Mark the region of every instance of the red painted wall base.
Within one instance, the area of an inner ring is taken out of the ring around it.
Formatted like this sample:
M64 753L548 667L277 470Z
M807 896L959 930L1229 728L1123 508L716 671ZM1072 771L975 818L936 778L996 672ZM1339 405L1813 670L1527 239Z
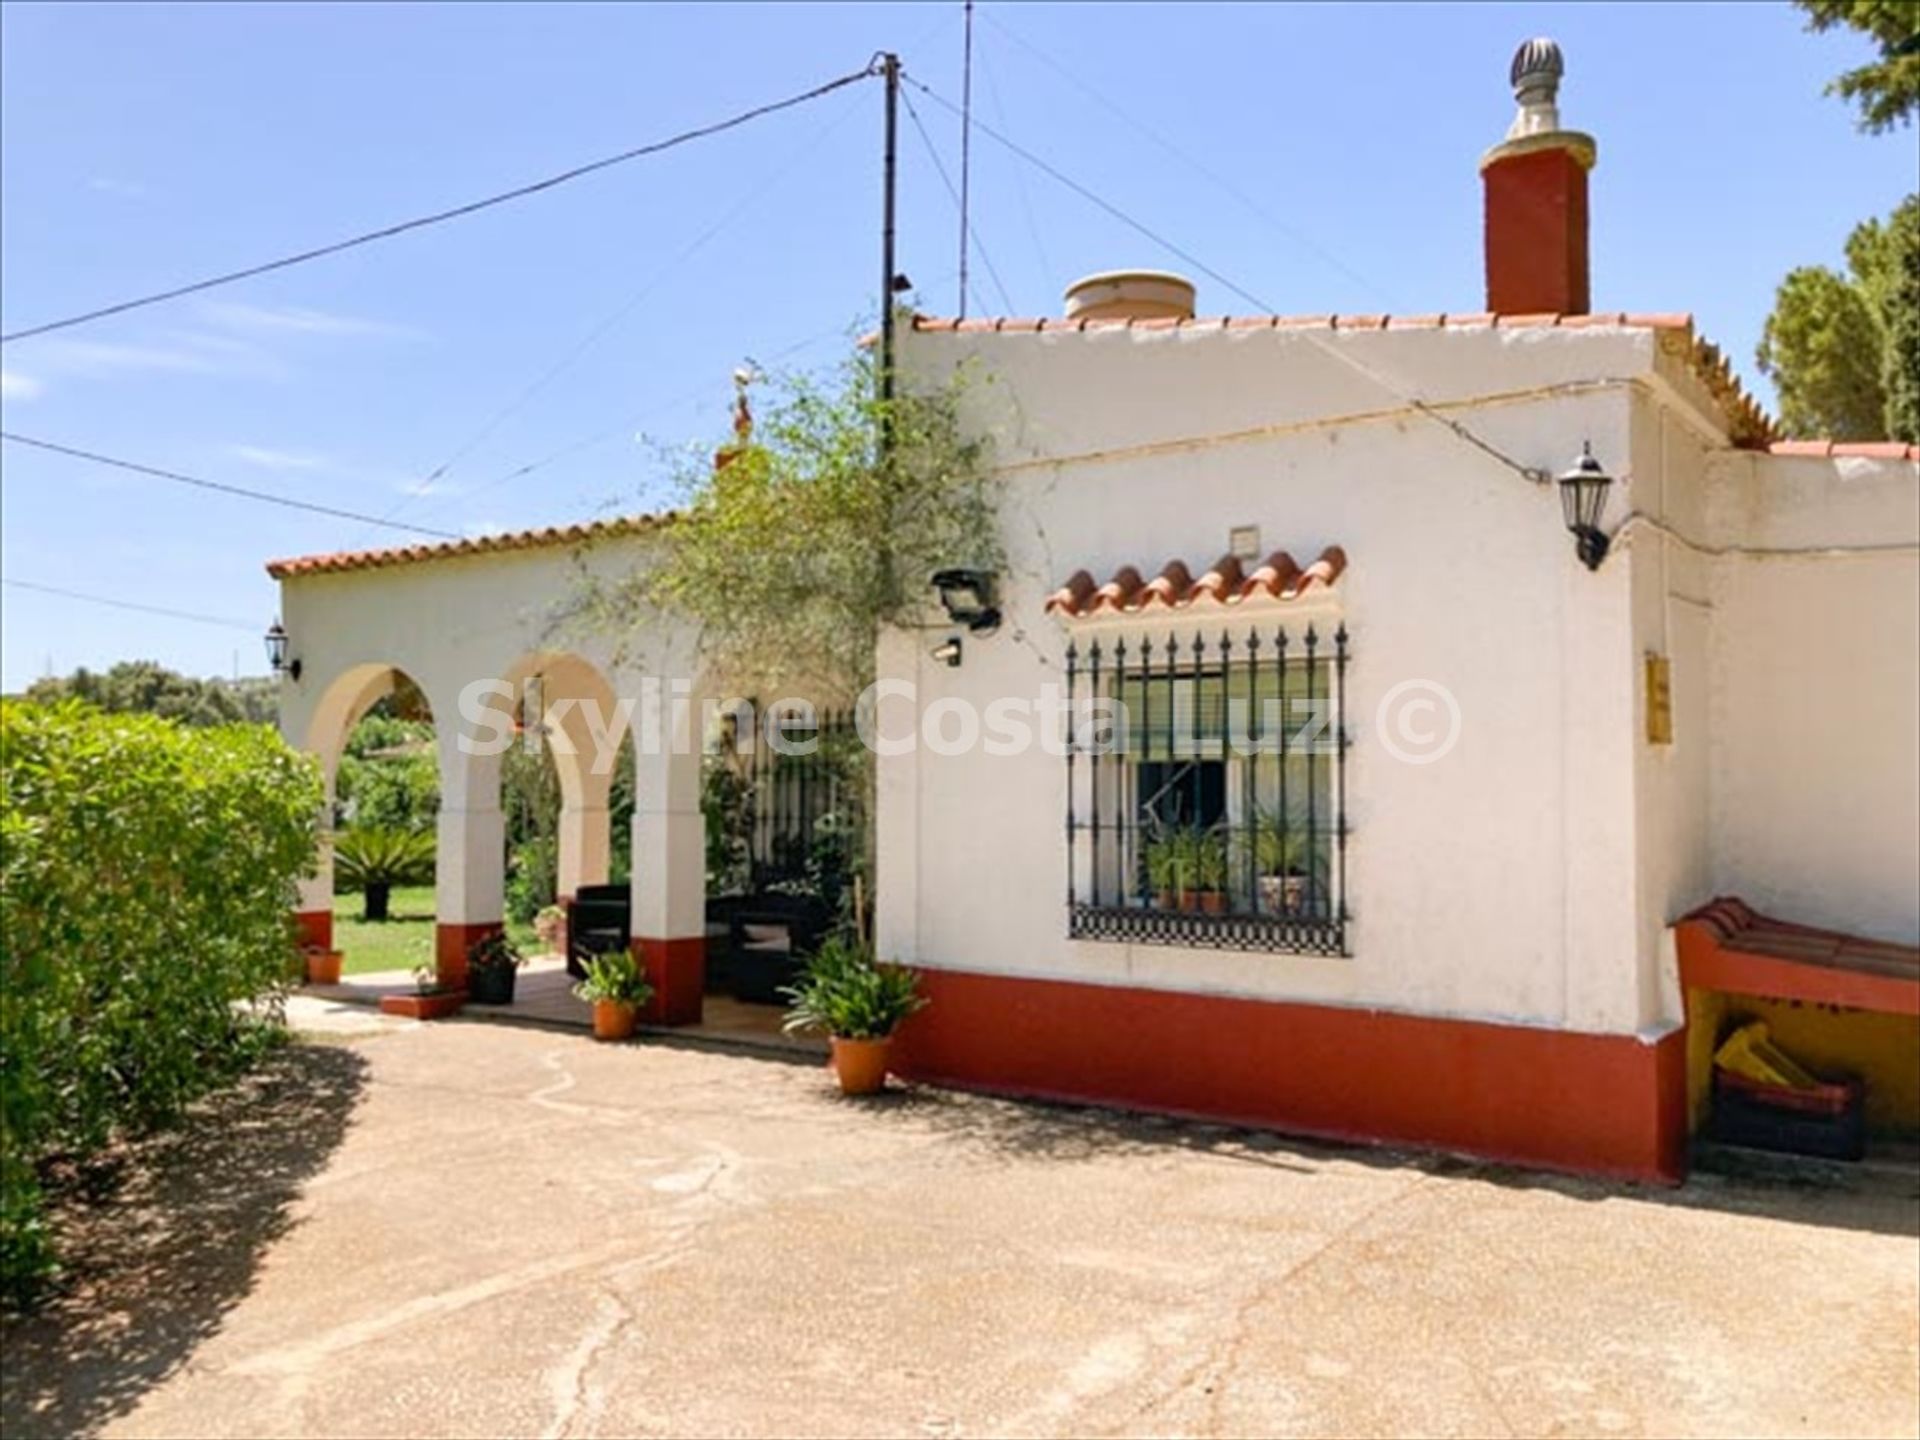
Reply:
M297 942L302 949L313 948L328 950L333 949L333 913L331 909L295 912L293 917L297 938Z
M1359 1010L935 970L923 972L929 1005L898 1034L894 1069L906 1077L998 1092L1201 1116L1344 1140L1406 1144L1563 1171L1675 1184L1685 1177L1686 1099L1684 1031L1647 1044L1632 1036L1599 1035Z
M641 1013L643 1023L673 1026L699 1024L703 1015L705 937L674 939L635 939L632 943L634 956L655 993Z
M450 989L464 989L467 977L467 953L473 942L486 935L500 932L505 928L502 921L468 923L436 923L436 973L441 986Z

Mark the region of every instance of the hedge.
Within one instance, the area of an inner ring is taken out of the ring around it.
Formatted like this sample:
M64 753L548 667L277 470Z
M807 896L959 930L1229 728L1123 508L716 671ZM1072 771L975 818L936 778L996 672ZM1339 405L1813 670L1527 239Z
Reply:
M323 792L315 765L258 724L195 729L149 716L105 713L80 705L0 701L0 1213L0 1286L17 1299L48 1271L54 1258L43 1215L42 1174L51 1161L84 1158L121 1130L145 1131L173 1120L189 1102L233 1076L282 1034L284 989L298 960L289 918L297 897L296 879L312 869Z

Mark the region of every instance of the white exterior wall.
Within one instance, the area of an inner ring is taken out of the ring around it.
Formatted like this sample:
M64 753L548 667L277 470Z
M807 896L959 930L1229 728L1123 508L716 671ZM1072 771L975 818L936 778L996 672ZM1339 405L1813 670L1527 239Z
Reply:
M1711 679L1712 722L1717 738L1712 779L1712 889L1741 896L1764 913L1908 944L1920 942L1920 466L1904 460L1810 459L1735 454L1715 456L1708 470L1710 544L1737 550L1714 561L1715 650Z
M1078 567L1102 580L1126 563L1149 575L1176 556L1199 572L1226 550L1230 525L1258 524L1264 551L1285 547L1304 565L1331 543L1350 556L1334 610L1270 610L1268 619L1344 616L1354 639L1348 678L1351 960L1071 941L1066 936L1065 761L1036 747L1019 756L911 754L880 763L878 921L883 952L918 965L1391 1009L1623 1034L1664 1020L1653 939L1640 926L1636 821L1635 598L1626 557L1591 574L1578 563L1552 486L1536 486L1418 414L1301 333L1284 330L903 336L903 366L924 378L977 358L969 419L994 437L1007 485L1006 627L994 638L971 640L958 670L926 658L945 628L888 637L880 673L915 683L923 706L953 695L984 705L1061 679L1066 630L1041 611L1047 594ZM1430 403L1460 396L1503 397L1463 415L1477 433L1528 465L1558 472L1588 438L1615 469L1629 456L1633 385L1654 363L1652 331L1599 329L1320 333ZM1418 767L1393 760L1377 741L1374 710L1392 685L1411 678L1442 683L1460 703L1462 735L1445 759ZM1266 438L1208 443L1206 439L1271 426ZM1313 421L1402 412L1319 427Z

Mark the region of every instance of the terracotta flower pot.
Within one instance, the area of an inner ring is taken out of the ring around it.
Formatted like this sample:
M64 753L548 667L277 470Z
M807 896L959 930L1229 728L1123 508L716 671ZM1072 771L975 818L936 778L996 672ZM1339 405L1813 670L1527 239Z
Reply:
M305 982L309 985L338 985L342 976L343 953L337 950L315 948L306 950L304 957L305 971Z
M1199 910L1203 913L1211 915L1223 914L1226 909L1227 895L1220 891L1205 891L1199 893L1197 897Z
M466 1000L466 993L460 989L421 994L417 993L386 995L381 998L379 1009L384 1013L424 1021L446 1018L459 1012Z
M629 1039L634 1033L638 1013L636 1005L623 1001L595 1000L592 1007L593 1031L596 1040L615 1041Z
M1178 895L1172 890L1160 890L1155 892L1155 908L1164 911L1174 911L1178 906Z
M854 1039L835 1036L830 1041L833 1064L841 1090L846 1095L867 1095L877 1093L883 1088L887 1074L891 1037L876 1039Z

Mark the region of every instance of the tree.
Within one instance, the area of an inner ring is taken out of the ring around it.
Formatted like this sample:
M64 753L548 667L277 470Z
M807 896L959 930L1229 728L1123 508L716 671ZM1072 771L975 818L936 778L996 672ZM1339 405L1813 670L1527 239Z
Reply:
M1777 384L1781 422L1790 433L1846 440L1890 438L1920 441L1920 195L1909 195L1885 223L1871 219L1856 227L1846 242L1847 275L1823 266L1798 267L1781 282L1757 352L1758 368Z
M931 599L930 576L949 565L998 570L1003 562L998 517L981 444L963 436L956 413L960 386L881 399L872 357L861 353L827 382L802 374L776 378L776 402L757 425L749 424L742 395L736 443L682 477L686 501L646 564L616 582L589 587L582 604L584 622L614 631L664 607L698 624L710 672L743 695L776 695L789 684L819 700L851 699L871 680L878 637L887 626L917 624Z
M152 661L119 662L104 673L81 668L68 677L47 677L30 685L25 696L38 703L52 704L67 698L79 699L110 713L141 713L200 726L243 722L272 723L277 716L277 682L261 676L242 680L198 679L177 673Z
M1899 125L1910 124L1920 105L1920 4L1914 0L1794 0L1809 17L1809 28L1818 33L1845 26L1863 33L1879 44L1881 58L1842 73L1830 83L1826 90L1860 106L1860 128L1870 133L1883 133Z

